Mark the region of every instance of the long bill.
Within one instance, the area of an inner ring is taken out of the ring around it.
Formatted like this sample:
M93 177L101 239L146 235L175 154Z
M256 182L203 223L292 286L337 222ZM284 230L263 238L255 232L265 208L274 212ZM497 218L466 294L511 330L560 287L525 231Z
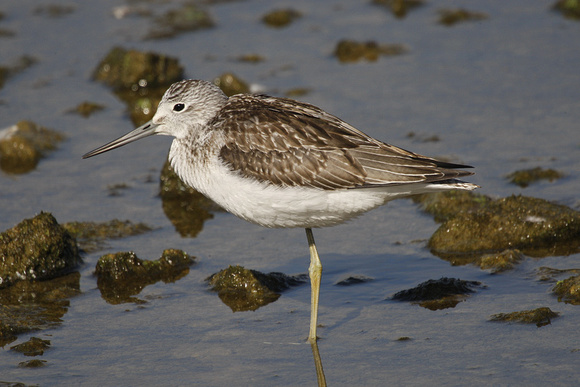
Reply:
M87 153L82 156L83 159L89 158L108 151L112 150L143 138L151 136L156 134L156 129L158 125L153 123L150 121L143 125L124 135L110 142Z

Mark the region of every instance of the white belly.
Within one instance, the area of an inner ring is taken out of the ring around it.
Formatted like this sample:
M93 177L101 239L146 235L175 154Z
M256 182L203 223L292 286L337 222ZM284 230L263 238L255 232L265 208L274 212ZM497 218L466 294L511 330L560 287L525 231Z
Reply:
M233 214L250 222L267 227L275 227L288 228L292 227L311 228L337 225L397 198L414 194L459 188L452 185L438 184L412 184L373 188L329 190L301 187L281 187L244 177L233 172L215 156L203 161L184 160L179 157L170 157L172 165L182 180Z

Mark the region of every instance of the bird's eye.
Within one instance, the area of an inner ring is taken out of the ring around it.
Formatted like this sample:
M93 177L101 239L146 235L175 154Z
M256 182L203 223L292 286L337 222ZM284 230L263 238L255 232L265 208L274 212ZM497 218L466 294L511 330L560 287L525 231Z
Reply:
M185 107L185 104L181 103L178 103L174 105L173 110L177 112L178 112L182 111Z

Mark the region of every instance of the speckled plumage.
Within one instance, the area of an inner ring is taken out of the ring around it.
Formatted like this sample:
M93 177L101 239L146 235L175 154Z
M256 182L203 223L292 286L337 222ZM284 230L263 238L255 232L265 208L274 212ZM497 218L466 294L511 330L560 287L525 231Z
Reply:
M84 159L154 134L170 135L174 137L169 156L171 164L181 179L238 217L268 227L305 227L311 249L312 313L310 341L316 341L316 321L321 266L310 228L336 225L397 198L422 193L453 189L473 190L478 186L456 179L473 174L461 169L469 166L443 162L407 151L372 138L336 117L312 105L288 99L257 95L240 94L227 98L219 88L208 82L196 80L185 80L174 84L166 91L152 120L124 136L86 154Z

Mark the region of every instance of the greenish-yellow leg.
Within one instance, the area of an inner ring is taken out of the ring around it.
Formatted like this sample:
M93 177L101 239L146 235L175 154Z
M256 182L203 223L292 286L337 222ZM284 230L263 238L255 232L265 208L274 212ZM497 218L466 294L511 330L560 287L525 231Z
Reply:
M308 338L309 342L316 342L317 338L316 332L317 330L317 322L319 297L322 269L322 265L318 254L316 248L314 239L311 228L305 228L308 241L311 259L309 269L309 273L311 284L311 316L309 337Z

